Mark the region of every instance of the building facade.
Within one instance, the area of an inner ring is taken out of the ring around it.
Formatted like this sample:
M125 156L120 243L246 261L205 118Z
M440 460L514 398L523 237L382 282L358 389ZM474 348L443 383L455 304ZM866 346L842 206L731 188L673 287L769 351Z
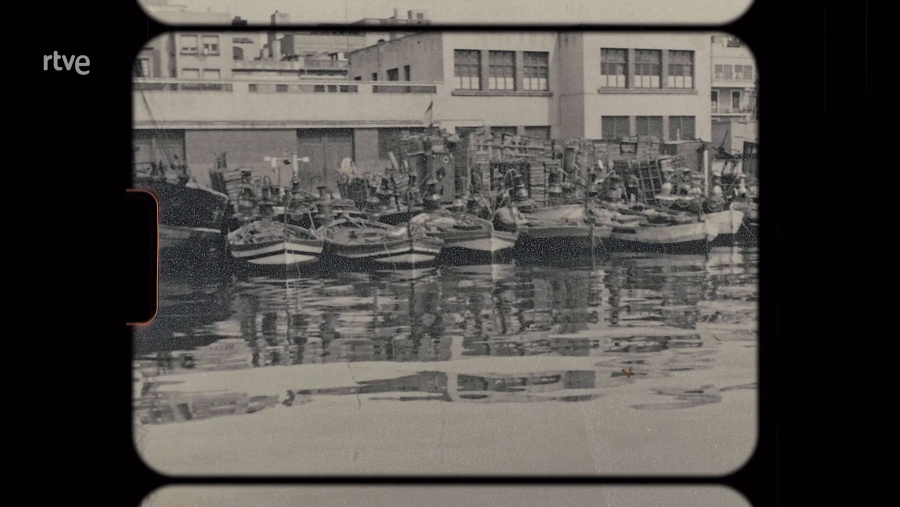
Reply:
M604 34L565 32L510 32L476 33L448 31L415 33L348 52L347 79L289 79L251 73L239 78L236 66L220 74L222 81L203 87L179 74L177 79L137 78L134 117L139 156L153 157L153 143L167 143L183 154L199 182L205 181L204 171L213 165L215 153L227 152L229 166L243 166L259 171L272 171L263 158L291 153L309 158L309 170L316 172L338 167L343 157L353 158L360 170L382 170L390 164L389 157L403 131L422 129L431 124L459 133L486 127L494 131L558 138L616 138L651 135L665 141L710 139L710 94L711 72L710 37L702 34ZM150 131L166 128L165 139Z
M724 148L729 151L742 150L743 141L756 142L758 138L756 115L756 92L758 73L754 56L742 41L729 35L717 35L711 37L711 51L713 75L712 79L711 100L713 144Z

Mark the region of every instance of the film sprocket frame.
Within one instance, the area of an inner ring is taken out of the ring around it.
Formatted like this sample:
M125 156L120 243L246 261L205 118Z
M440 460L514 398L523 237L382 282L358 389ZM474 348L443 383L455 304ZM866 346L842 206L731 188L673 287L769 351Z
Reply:
M159 242L158 201L153 194L145 191L128 189L126 193L126 201L125 216L127 225L125 229L125 275L122 280L127 284L125 301L126 311L126 325L137 326L149 324L158 312L158 258Z
M745 482L749 476L745 473L747 469L733 476L729 479L734 483L734 481L738 482L742 482L740 476L743 474ZM747 468L752 470L754 461L757 461L756 458L759 457L759 452L751 462L749 467ZM761 364L760 366L761 370L761 377L765 376L762 372L765 368L765 366ZM760 65L766 65L766 59L760 58L761 62ZM762 406L765 402L761 400L760 403L761 404L760 408L761 412L760 416L762 419ZM762 337L760 347L762 347L766 339ZM755 45L753 49L757 49L757 54L764 53L764 51L759 51ZM773 192L770 195L774 194L774 190L769 190L767 186L766 193ZM654 481L659 479L649 479L650 481ZM220 32L221 30L216 29L215 32ZM522 29L517 27L516 30L520 30ZM362 480L369 480L367 477ZM628 480L624 480L623 482L628 482ZM766 396L762 396L763 400ZM768 165L772 162L767 162ZM179 31L184 31L183 29ZM762 128L765 130L765 127ZM464 481L467 479L463 479Z

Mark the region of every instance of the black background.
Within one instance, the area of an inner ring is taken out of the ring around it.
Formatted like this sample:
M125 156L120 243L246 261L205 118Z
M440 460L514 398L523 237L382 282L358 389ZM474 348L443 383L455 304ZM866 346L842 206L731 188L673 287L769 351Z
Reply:
M23 264L41 274L19 285L11 281L8 290L19 290L5 309L27 324L22 346L6 348L31 378L46 384L45 388L12 389L8 419L26 430L7 430L7 435L25 447L24 460L12 463L17 471L39 482L6 482L10 492L24 492L31 503L69 505L74 502L101 505L135 506L157 485L175 482L250 482L244 479L164 478L149 470L135 454L131 439L131 333L119 331L122 301L133 294L122 292L122 227L137 229L138 225L123 219L113 176L117 171L129 186L131 166L132 60L145 42L165 29L149 19L132 0L26 4L28 20L39 19L41 27L9 44L11 70L3 75L15 91L7 92L17 133L6 152L23 157L16 167L6 168L8 194L24 196L29 219L7 220L7 231L22 231L15 240L49 246L28 252ZM796 484L806 464L785 466L783 446L793 441L778 429L788 406L807 412L814 389L789 389L788 381L796 376L807 382L821 366L785 356L784 344L812 341L817 321L826 321L828 297L812 294L822 281L797 280L812 264L835 255L852 255L853 245L844 243L830 220L802 220L808 204L838 193L856 199L862 186L844 179L849 166L819 145L819 132L832 132L840 142L854 144L867 129L846 132L839 126L866 123L865 4L842 2L830 21L841 24L835 44L824 39L825 5L758 0L739 22L723 27L701 27L731 32L748 43L757 57L760 76L761 195L762 199L760 436L757 452L745 467L730 477L522 479L508 479L505 483L584 482L728 484L740 490L756 507L776 505ZM90 57L90 75L42 70L42 56L53 52ZM823 113L825 86L830 84L841 93L826 124ZM815 311L779 311L778 300L820 305ZM393 478L304 482L424 483ZM827 81L821 69L826 59L837 63ZM854 120L842 124L841 113L852 113ZM494 477L459 482L499 482ZM39 177L20 177L32 168ZM10 271L25 269L12 262ZM436 478L427 482L458 482Z

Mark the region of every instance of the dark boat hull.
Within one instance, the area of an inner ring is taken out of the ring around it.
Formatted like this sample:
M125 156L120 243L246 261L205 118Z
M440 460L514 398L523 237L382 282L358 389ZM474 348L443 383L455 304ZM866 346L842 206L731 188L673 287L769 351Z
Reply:
M527 227L522 228L516 246L516 253L518 257L528 258L552 256L571 256L590 255L605 246L604 239L611 229L607 227L571 226L548 226L535 228Z

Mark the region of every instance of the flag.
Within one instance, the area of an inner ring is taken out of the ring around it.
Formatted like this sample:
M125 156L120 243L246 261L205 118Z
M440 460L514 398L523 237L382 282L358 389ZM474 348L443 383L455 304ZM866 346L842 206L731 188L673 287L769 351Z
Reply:
M432 100L425 112L425 125L426 123L430 129L433 125L433 100Z

